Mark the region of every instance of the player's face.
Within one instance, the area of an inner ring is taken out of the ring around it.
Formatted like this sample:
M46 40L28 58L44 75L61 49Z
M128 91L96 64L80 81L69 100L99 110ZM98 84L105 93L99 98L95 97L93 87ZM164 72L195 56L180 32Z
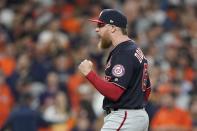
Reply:
M99 48L103 49L107 49L112 45L112 41L108 38L110 38L107 30L107 25L102 23L99 23L97 24L96 33L97 31L100 38L99 45L98 44Z

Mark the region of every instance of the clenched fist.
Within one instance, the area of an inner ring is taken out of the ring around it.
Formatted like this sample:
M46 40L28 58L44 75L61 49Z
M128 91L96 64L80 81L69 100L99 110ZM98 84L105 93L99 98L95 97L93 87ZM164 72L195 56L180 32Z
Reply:
M83 60L85 61L82 61L78 67L78 68L82 74L86 76L87 74L88 76L88 74L93 68L93 63L92 62L88 60Z

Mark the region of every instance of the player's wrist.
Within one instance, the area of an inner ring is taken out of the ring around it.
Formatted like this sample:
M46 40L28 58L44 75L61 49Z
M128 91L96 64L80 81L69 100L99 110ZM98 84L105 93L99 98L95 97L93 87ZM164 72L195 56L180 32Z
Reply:
M91 69L90 71L85 73L84 75L87 77L92 75L93 71Z

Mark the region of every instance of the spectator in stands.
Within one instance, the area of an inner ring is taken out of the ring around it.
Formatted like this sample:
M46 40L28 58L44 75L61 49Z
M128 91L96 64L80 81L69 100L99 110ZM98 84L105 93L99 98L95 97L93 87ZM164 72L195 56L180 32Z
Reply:
M162 92L160 102L161 102L161 106L158 110L153 118L151 123L151 127L152 131L188 131L192 129L192 120L190 115L189 112L183 110L175 105L175 92L174 92L172 87L165 87L169 89L164 89Z
M42 119L41 115L37 111L32 109L31 106L33 99L32 95L30 93L26 93L21 96L21 98L20 105L19 105L13 109L13 110L5 123L2 128L1 131L6 131L6 129L9 129L13 131L36 131L42 126L46 126L50 123L48 123Z

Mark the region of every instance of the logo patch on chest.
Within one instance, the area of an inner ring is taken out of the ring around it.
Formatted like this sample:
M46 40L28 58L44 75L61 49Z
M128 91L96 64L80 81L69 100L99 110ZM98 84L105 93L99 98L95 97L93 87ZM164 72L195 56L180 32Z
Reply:
M120 77L124 75L125 73L125 69L123 65L118 64L114 66L112 70L112 74L117 77Z

